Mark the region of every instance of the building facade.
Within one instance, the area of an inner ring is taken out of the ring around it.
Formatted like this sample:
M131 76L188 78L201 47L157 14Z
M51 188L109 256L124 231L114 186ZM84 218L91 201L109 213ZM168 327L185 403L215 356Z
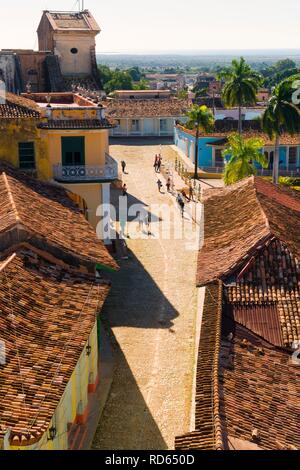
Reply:
M39 50L6 49L0 50L0 79L2 75L8 92L19 93L28 91L37 92L58 92L69 91L78 86L84 87L90 90L101 90L101 81L97 66L96 51L96 36L102 31L91 13L87 10L76 12L60 12L47 10L43 12L37 31Z
M198 165L200 169L216 172L220 172L224 166L224 159L221 154L225 148L230 131L217 132L200 136L198 143ZM280 153L280 170L282 175L288 174L295 175L300 174L300 135L293 136L285 135L281 138ZM182 153L193 162L195 157L195 136L193 131L188 130L181 126L177 125L174 132L175 144ZM244 132L245 137L260 137L264 140L265 144L262 149L269 163L269 168L265 170L261 170L263 174L267 175L272 172L275 148L275 143L271 141L265 134L258 130L250 130Z
M184 121L186 113L191 105L190 100L182 100L172 97L170 91L166 90L147 90L143 91L119 91L114 93L114 97L108 99L105 103L107 107L107 116L115 121L115 127L110 131L110 135L114 137L139 137L143 136L148 137L172 137L174 132L174 127L176 120Z
M10 165L1 162L0 171L1 204L0 245L0 304L1 312L0 325L1 347L0 382L0 448L7 450L63 450L81 447L84 432L90 412L97 412L90 407L95 393L99 388L99 315L111 284L104 279L103 270L116 270L117 265L65 189L57 184L43 182L29 176ZM74 427L80 437L77 441L74 435ZM22 358L20 369L19 354Z
M196 389L192 406L194 419L192 431L176 438L176 450L300 450L300 439L297 431L300 414L299 391L300 377L298 353L300 334L300 300L299 284L300 280L299 261L300 252L299 235L300 200L298 191L272 184L263 178L250 177L226 188L216 188L204 191L204 243L199 253L197 276L197 285L201 290L204 301L201 307L201 330L195 379Z
M0 105L0 125L2 131L0 135L0 158L7 161L45 181L54 181L63 186L72 193L91 224L96 228L101 217L97 216L97 208L103 203L109 203L109 188L111 183L118 178L118 166L116 162L109 154L109 131L112 126L105 116L105 109L91 101L77 94L69 93L37 94L31 93L21 97L7 94L6 104Z

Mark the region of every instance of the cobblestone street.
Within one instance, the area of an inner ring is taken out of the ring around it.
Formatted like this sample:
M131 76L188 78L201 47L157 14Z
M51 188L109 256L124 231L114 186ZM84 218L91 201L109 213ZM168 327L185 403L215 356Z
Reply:
M99 424L93 445L93 449L174 449L174 436L187 432L190 427L190 410L195 350L195 340L197 297L195 284L197 248L187 250L189 240L177 239L127 239L130 259L118 260L121 268L119 272L112 275L113 286L102 315L103 321L111 335L116 357L116 364L111 391ZM147 206L151 204L166 204L174 209L175 215L172 225L179 223L182 219L174 197L167 193L165 187L160 195L156 184L158 177L153 168L154 155L160 151L159 144L139 145L134 143L130 145L111 145L110 152L118 161L125 160L127 165L124 181L127 185L129 203L141 201ZM171 146L163 145L161 150L164 162L172 151ZM112 190L112 200L119 194L119 190ZM190 220L184 220L184 224L194 226ZM160 220L158 215L156 225Z

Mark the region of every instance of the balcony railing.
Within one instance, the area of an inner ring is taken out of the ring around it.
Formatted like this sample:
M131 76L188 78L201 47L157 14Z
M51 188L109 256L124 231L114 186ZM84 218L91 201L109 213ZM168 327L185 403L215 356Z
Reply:
M101 181L114 180L118 178L118 164L110 155L106 154L106 161L105 165L84 165L64 166L60 164L54 165L53 170L53 175L55 180L61 182L79 182Z

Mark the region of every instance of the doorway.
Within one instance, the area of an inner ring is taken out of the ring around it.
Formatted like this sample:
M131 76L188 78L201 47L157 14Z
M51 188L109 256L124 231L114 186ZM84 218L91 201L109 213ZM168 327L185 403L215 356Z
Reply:
M62 140L62 166L85 166L85 137L62 137L61 142Z

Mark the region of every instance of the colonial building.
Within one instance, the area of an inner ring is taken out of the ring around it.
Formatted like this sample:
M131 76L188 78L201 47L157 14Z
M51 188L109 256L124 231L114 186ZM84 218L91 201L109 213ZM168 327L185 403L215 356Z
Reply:
M145 78L148 82L151 89L163 90L164 89L171 90L176 92L185 88L185 78L184 74L161 74L157 73L155 74L145 74Z
M231 133L237 130L237 120L222 120L220 119L215 121L215 130L208 134L200 135L198 143L198 167L204 171L221 172L224 166L224 160L222 153L228 141L227 137ZM287 134L281 137L280 146L280 174L296 176L300 173L300 135L291 136ZM261 130L261 123L257 120L248 120L243 122L243 126L244 130L243 137L260 137L264 142L263 151L269 163L269 168L265 170L258 168L259 172L264 175L271 175L273 166L275 149L275 141L270 140ZM175 129L175 144L181 152L193 162L195 157L195 131L189 130L178 124Z
M77 94L69 93L36 94L32 93L21 96L13 95L8 93L4 104L0 104L0 158L10 162L17 167L31 173L41 180L54 181L62 185L71 192L92 225L96 228L100 218L96 213L98 206L102 203L109 203L110 183L118 178L118 165L109 154L109 130L113 125L105 118L105 109L92 101Z
M118 268L102 243L95 237L95 232L63 188L34 179L8 165L1 164L0 173L1 202L0 207L0 326L1 348L0 375L0 448L7 450L61 450L81 447L74 440L74 426L79 434L86 424L94 394L99 385L99 313L109 290L109 283L101 277L96 278L96 271Z
M114 97L109 99L105 102L107 107L107 116L111 118L115 121L116 125L110 132L111 136L117 137L128 136L135 137L142 136L155 137L163 136L170 137L173 135L175 122L179 119L183 121L186 113L191 105L190 101L173 98L169 90L157 90L129 91L118 91L114 93Z
M300 197L297 191L276 186L260 178L250 177L226 189L213 189L204 193L204 244L199 253L197 283L204 297L196 377L196 387L194 408L195 416L193 431L176 439L176 449L181 450L283 450L300 449L300 438L297 432L300 415L299 395L300 391L300 375L298 354L300 341L300 241Z
M101 90L101 81L97 67L95 38L101 30L91 13L87 10L76 12L59 12L47 10L43 12L38 30L39 51L16 49L17 50L3 49L0 53L0 78L4 79L8 91L15 93L26 92L29 88L33 92L41 92L50 91L59 92L70 90L77 86L83 86L91 90Z

